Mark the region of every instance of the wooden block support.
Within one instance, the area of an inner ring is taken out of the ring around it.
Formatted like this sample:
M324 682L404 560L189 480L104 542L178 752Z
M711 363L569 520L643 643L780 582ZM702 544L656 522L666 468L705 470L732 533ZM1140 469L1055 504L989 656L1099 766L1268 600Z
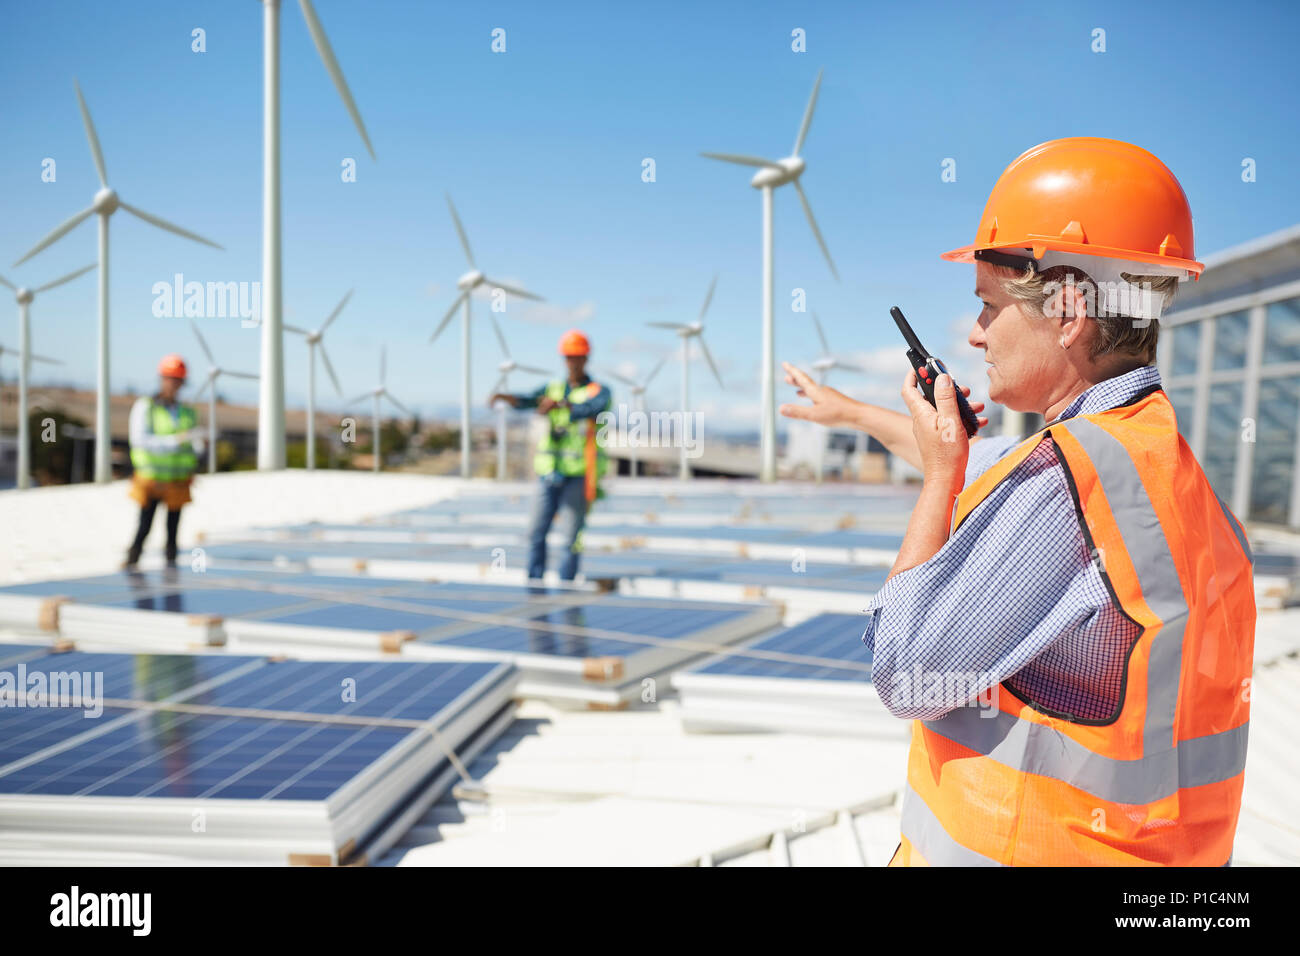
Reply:
M622 658L610 656L587 658L582 661L582 673L585 680L597 682L622 679L624 672L624 662Z
M38 626L43 631L57 632L59 628L59 608L64 604L72 602L70 597L57 595L46 598L41 604L38 613Z
M382 651L386 653L400 653L403 644L414 640L416 636L414 632L409 630L395 630L380 634L380 646Z

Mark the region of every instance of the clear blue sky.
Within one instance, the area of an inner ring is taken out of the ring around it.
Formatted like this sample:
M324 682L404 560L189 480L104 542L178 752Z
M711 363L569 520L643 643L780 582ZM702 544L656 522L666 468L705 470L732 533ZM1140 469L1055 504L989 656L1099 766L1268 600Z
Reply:
M453 195L482 268L547 296L544 309L513 303L503 323L517 360L554 367L557 334L578 323L594 338L597 368L645 369L674 342L644 322L693 319L714 272L721 276L705 333L730 388L722 393L698 363L692 391L717 424L755 425L758 398L760 201L746 170L699 158L701 149L781 157L789 151L818 67L827 71L805 153L804 184L843 278L833 281L789 188L777 192L777 357L806 362L817 353L808 317L789 312L790 289L804 287L836 350L872 364L872 376L836 382L864 396L895 397L906 367L887 307L899 303L930 346L962 370L964 331L973 319L972 268L939 261L938 253L969 241L996 175L1025 148L1060 135L1099 135L1132 141L1158 154L1178 175L1193 205L1200 256L1300 221L1298 5L1290 2L924 3L446 3L320 0L315 4L368 127L379 161L370 161L312 46L297 2L284 0L282 15L284 281L287 322L317 324L349 287L358 291L326 341L349 396L373 385L381 342L389 347L389 388L427 416L458 401L458 327L425 344L465 265L442 196ZM149 388L158 355L175 349L205 368L186 321L152 317L153 284L181 271L191 281L254 281L260 278L262 15L256 0L69 0L7 4L0 53L4 137L0 147L0 275L34 286L96 259L93 220L16 270L10 264L60 221L88 205L98 186L71 85L79 77L99 132L111 182L125 200L223 243L219 253L118 214L112 221L113 386ZM34 303L34 349L66 360L62 378L93 383L96 297L93 274ZM259 333L211 319L202 326L223 365L256 371ZM495 379L499 352L480 304L475 340L475 399L481 402ZM287 397L296 405L305 395L305 345L287 339ZM675 404L678 372L670 363L650 391L652 405ZM17 345L16 308L0 306L0 343ZM231 382L228 397L252 402L256 385ZM340 182L342 158L357 158L358 183ZM1241 182L1242 157L1258 161L1258 182ZM507 53L490 52L492 28L507 30ZM207 53L190 52L192 28L206 29ZM57 160L57 183L40 182L43 158ZM807 31L807 53L791 52L791 29ZM656 159L657 183L641 182L642 158ZM940 163L955 158L958 181L942 183ZM1106 53L1090 51L1095 27L1106 29Z

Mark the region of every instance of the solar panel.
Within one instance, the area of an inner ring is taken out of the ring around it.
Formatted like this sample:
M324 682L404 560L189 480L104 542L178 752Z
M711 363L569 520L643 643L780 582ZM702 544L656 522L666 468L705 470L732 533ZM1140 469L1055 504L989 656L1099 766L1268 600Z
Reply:
M786 654L845 661L855 665L870 665L871 652L860 640L865 624L861 615L823 614L745 645L741 650L771 651ZM837 668L832 665L808 664L765 659L740 653L716 658L691 670L696 674L815 680L870 681L870 672L859 667Z

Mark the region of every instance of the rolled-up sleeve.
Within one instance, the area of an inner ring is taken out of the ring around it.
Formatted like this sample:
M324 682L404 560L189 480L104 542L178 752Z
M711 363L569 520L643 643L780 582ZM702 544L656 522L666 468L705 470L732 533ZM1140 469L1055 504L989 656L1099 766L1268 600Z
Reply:
M887 708L899 718L935 719L973 700L1013 675L1064 635L1080 632L1100 609L1104 591L1079 523L1072 498L1050 438L1046 438L973 511L932 559L892 576L864 608L868 618L862 640L872 651L873 683ZM941 699L917 689L937 685L953 689Z

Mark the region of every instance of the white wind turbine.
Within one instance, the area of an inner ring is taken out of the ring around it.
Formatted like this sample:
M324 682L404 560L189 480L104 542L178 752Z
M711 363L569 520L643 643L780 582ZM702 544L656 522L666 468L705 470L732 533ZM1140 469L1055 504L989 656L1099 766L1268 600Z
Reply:
M16 486L20 490L30 488L30 443L28 413L28 382L30 361L37 361L58 364L63 364L56 360L30 354L30 328L29 307L35 295L69 282L96 267L92 264L34 289L16 286L1 275L0 283L14 292L19 308L19 348L17 353L19 362L18 443ZM0 355L6 350L0 347Z
M305 336L308 347L308 380L306 446L306 467L309 471L315 468L315 354L318 346L326 369L337 393L342 398L341 387L324 347L322 336L331 323L336 319L352 295L354 290L349 290L333 311L316 331L310 331L288 324L283 325L285 330Z
M373 401L373 431L372 436L373 458L373 471L377 473L380 469L380 427L381 399L385 398L398 409L408 416L413 414L386 389L386 349L381 347L379 384L374 388L350 400L347 404L351 405L368 397Z
M829 372L833 369L863 372L864 368L854 363L848 362L833 355L816 312L811 315L822 350L822 355L811 363L811 367L817 374L818 385L825 385ZM816 472L816 480L819 484L823 480L824 470L824 462L827 432L819 426L817 432L819 439L817 447Z
M203 386L195 396L196 401L202 398L205 392L209 393L208 436L208 473L214 475L217 454L216 435L217 380L223 375L250 380L257 380L257 375L225 369L219 366L195 323L191 319L191 325L210 366Z
M500 376L493 389L493 393L504 393L508 391L508 376L513 371L520 371L542 375L550 374L545 369L521 364L514 361L494 315L489 314L494 331L505 359L497 365ZM497 401L497 449L498 453L497 476L498 480L506 480L506 416L507 402Z
M653 327L674 330L681 339L682 377L681 382L682 433L677 436L680 451L679 478L686 479L690 477L685 437L686 421L689 411L689 361L690 343L692 339L698 339L701 350L711 369L720 387L724 387L716 365L702 337L703 327L703 320L712 299L717 280L715 275L696 321L688 324L679 323L651 322L647 324Z
M109 336L109 220L112 214L121 209L154 226L200 243L222 250L220 245L122 201L116 192L108 186L105 164L96 132L79 85L73 81L83 122L101 187L95 195L91 206L62 223L33 247L15 264L20 264L52 244L93 214L98 214L99 286L98 375L97 385L94 476L97 484L111 481L110 378Z
M667 355L659 361L645 378L639 381L633 378L625 376L615 371L611 371L611 376L629 386L631 392L634 398L635 409L643 416L646 410L645 401L645 393L650 383L666 362ZM639 460L636 446L633 442L629 447L630 457L630 477L637 477Z
M470 442L469 425L471 384L470 365L471 297L474 290L481 286L498 289L508 294L537 301L544 301L541 297L520 288L512 287L488 278L476 265L466 234L449 194L446 198L458 237L471 268L457 280L457 287L462 291L442 319L430 339L430 343L434 342L451 320L459 306L463 306L462 349L462 402L460 435L461 455L461 477L470 477Z
M258 431L258 468L264 470L285 468L285 428L281 248L280 141L280 0L262 0L264 29L263 86L263 236L261 378ZM310 0L299 0L299 5L313 43L372 159L376 156L363 122L329 42Z
M799 154L810 126L822 77L819 72L790 156L777 160L735 154L701 153L704 157L760 168L751 180L751 186L762 191L763 227L763 264L762 295L763 313L762 336L761 461L760 478L764 481L774 481L776 476L776 420L774 342L773 209L773 190L790 182L797 192L806 218L834 276L838 281L838 274L799 180L806 167L805 160Z

